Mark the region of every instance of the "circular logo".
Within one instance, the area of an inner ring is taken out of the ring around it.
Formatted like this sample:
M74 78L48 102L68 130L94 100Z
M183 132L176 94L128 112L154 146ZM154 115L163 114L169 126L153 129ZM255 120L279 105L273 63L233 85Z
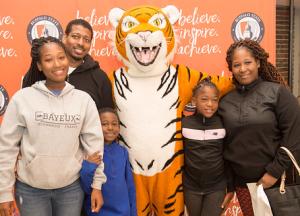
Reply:
M62 28L59 22L54 18L50 16L44 15L40 15L42 16L38 16L31 20L27 28L27 37L29 42L31 43L33 39L35 39L41 37L46 37L50 36L55 37L62 40L63 32Z
M1 85L0 86L0 116L4 114L5 111L8 104L9 99L8 94L5 88Z
M234 41L237 41L245 39L250 39L259 42L261 41L264 35L264 25L260 17L255 14L250 12L240 14L238 17L236 17L232 25L231 30L231 34Z

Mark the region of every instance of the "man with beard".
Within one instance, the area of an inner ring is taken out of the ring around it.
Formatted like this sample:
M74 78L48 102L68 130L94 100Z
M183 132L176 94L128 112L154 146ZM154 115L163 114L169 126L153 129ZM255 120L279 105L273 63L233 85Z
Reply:
M105 107L113 107L111 84L105 72L102 71L99 65L88 53L90 49L93 36L93 30L90 24L86 21L82 19L76 19L69 22L65 30L65 34L63 38L63 42L66 48L66 52L70 63L69 72L68 82L73 85L78 89L82 90L90 94L90 95L94 100L98 109Z
M63 42L65 46L67 55L69 61L68 82L73 85L77 89L87 92L91 96L95 102L98 109L106 107L113 107L112 92L111 84L105 72L102 71L97 61L94 60L88 53L91 47L93 36L93 30L90 24L86 21L82 19L74 19L68 23L65 30L65 34L63 38ZM32 78L27 73L24 78L22 88L27 87L32 85L34 83L31 82Z

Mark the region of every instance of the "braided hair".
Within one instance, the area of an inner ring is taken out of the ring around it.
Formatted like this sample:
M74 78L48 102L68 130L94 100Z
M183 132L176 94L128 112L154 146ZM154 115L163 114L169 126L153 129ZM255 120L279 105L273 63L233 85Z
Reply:
M40 52L41 48L47 43L55 43L59 46L63 48L65 51L65 48L62 42L58 39L54 37L49 36L47 37L41 37L33 40L30 54L32 59L30 67L23 79L22 88L29 87L35 83L36 82L42 80L46 80L46 77L43 72L38 69L37 63L40 62L41 53Z
M205 86L209 86L208 87L216 89L216 90L219 95L219 90L217 86L211 81L211 77L209 77L211 76L207 77L199 81L195 87L193 88L192 92L192 96L195 97L201 89L202 90Z
M274 65L268 61L269 55L257 42L249 39L244 39L246 40L241 40L234 43L228 48L227 53L226 60L228 65L228 69L232 72L232 59L234 52L237 48L243 47L250 51L250 52L254 58L260 62L260 66L258 69L258 73L261 78L266 81L274 82L282 84L286 86L286 84L283 78L279 73ZM236 81L234 77L233 79Z

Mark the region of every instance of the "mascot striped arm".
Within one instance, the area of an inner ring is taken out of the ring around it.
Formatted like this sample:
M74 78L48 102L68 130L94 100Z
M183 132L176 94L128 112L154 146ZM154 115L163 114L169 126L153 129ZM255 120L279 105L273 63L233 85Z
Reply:
M162 9L150 6L139 6L126 11L119 8L113 8L109 13L110 22L115 28L115 39L114 44L120 59L125 66L116 70L111 76L115 100L121 122L121 142L128 150L136 186L138 216L144 216L155 215L159 216L168 215L184 215L183 187L182 182L183 160L183 150L181 130L181 118L184 107L190 101L193 88L197 82L208 75L188 68L182 65L174 65L170 64L176 48L176 43L172 25L177 22L179 15L178 9L171 5ZM222 90L230 85L229 80L222 82L219 77L213 75L212 79Z

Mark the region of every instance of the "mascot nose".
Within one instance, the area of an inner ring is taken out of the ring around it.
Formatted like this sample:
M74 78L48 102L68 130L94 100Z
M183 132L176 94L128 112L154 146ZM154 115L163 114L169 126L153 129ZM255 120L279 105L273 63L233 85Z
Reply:
M137 33L140 38L144 41L146 42L146 41L148 37L151 33L151 31L142 31Z

